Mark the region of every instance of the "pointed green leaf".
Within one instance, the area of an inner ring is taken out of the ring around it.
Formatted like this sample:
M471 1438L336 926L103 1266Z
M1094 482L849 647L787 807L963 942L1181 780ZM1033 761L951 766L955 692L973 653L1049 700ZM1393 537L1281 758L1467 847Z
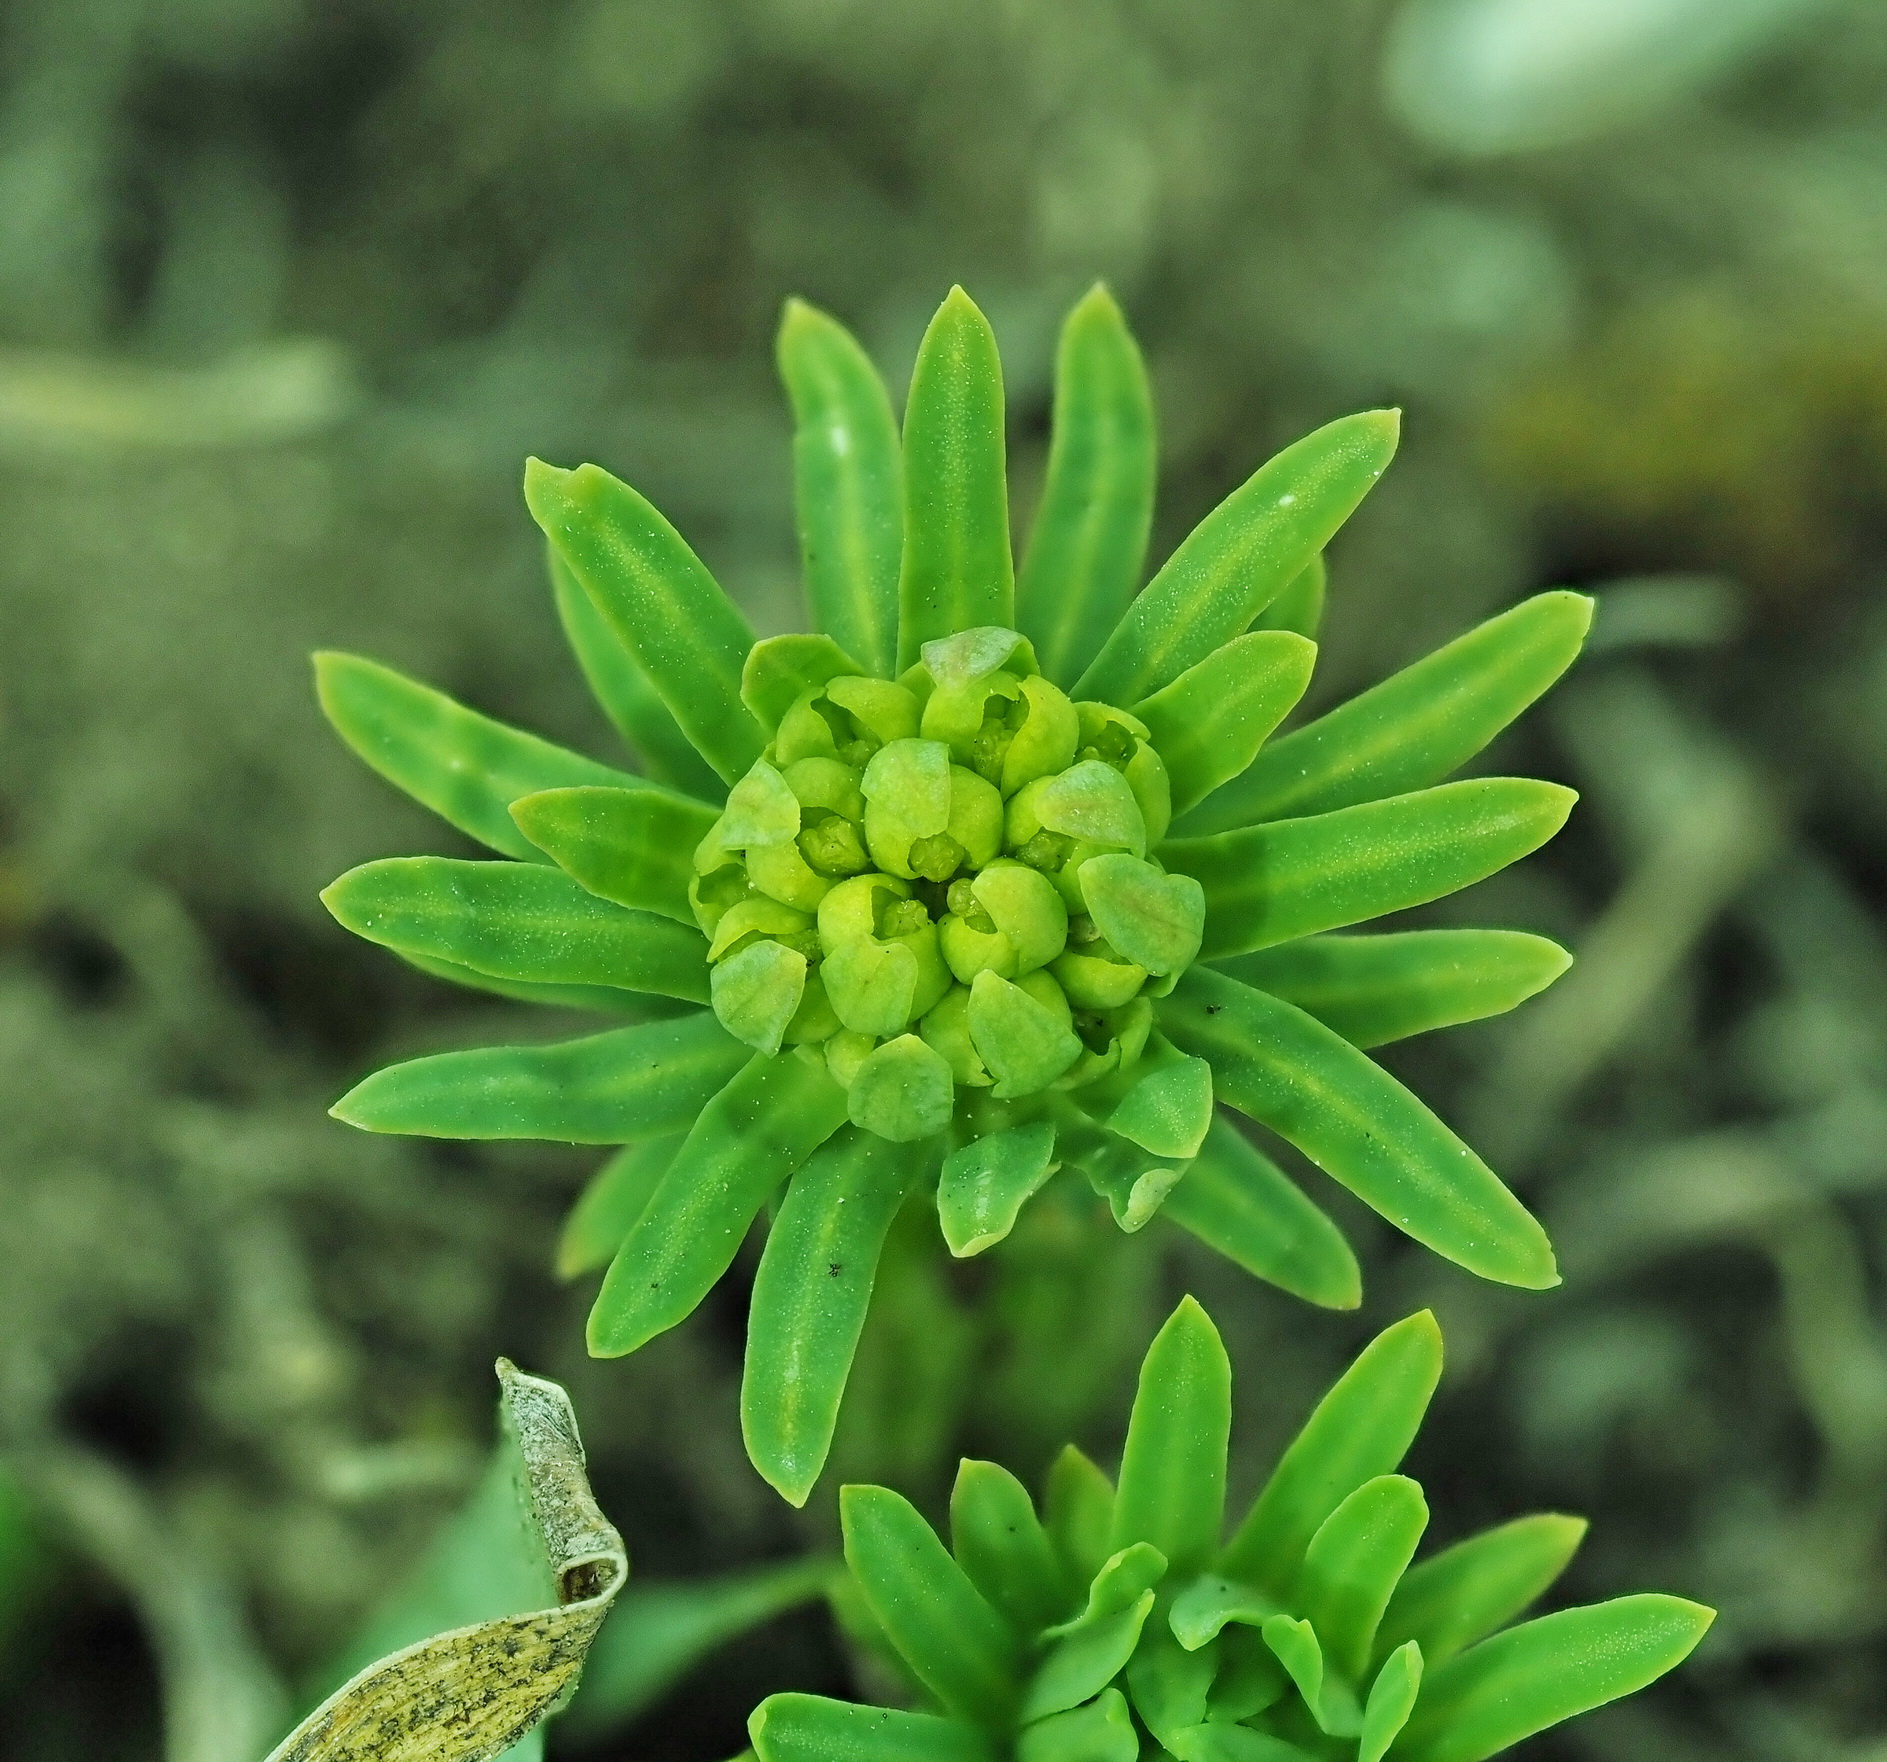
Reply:
M1034 641L1042 671L1063 686L1081 673L1133 596L1144 564L1155 495L1157 452L1151 394L1140 352L1114 299L1099 283L1072 310L1062 328L1057 357L1051 444L1046 484L1027 546L1016 589L1017 620Z
M888 395L868 355L837 321L800 300L787 301L776 345L777 362L793 408L796 511L805 582L815 624L877 675L891 676L896 666L899 573L903 533L903 480L899 436Z
M807 1694L789 1693L769 1695L749 1717L748 1732L759 1762L995 1762L995 1753L979 1730L958 1720L840 1701Z
M1431 1669L1505 1624L1534 1602L1558 1577L1574 1555L1588 1527L1584 1519L1554 1513L1523 1517L1459 1542L1411 1569L1398 1586L1379 1629L1375 1651L1382 1657L1405 1641L1417 1641Z
M1105 1475L1078 1447L1066 1445L1051 1464L1045 1491L1044 1512L1046 1526L1072 1585L1084 1592L1109 1559L1113 1523L1114 1487Z
M804 693L837 677L859 676L861 668L830 635L794 633L765 639L754 644L742 666L741 700L770 737L777 732L786 713Z
M1207 905L1202 958L1213 960L1364 921L1422 904L1465 888L1531 853L1559 832L1578 796L1557 784L1518 778L1478 778L1300 819L1274 822L1201 838L1170 840L1159 851L1169 868L1197 878Z
M1170 1612L1169 1626L1179 1644L1188 1651L1197 1651L1218 1637L1229 1623L1259 1628L1274 1615L1283 1612L1277 1600L1249 1584L1214 1573L1200 1574L1177 1593Z
M1144 1541L1162 1550L1176 1574L1198 1571L1217 1549L1222 1520L1231 1411L1231 1368L1215 1325L1194 1299L1185 1297L1155 1338L1142 1365L1125 1447L1114 1512L1113 1545L1117 1548Z
M1330 1736L1353 1737L1361 1733L1361 1707L1348 1684L1327 1671L1315 1630L1308 1621L1279 1614L1266 1620L1262 1628L1263 1640L1285 1668L1320 1730Z
M1213 1721L1174 1733L1174 1755L1182 1762L1316 1762L1312 1753L1279 1737L1241 1725Z
M687 894L694 873L691 855L719 817L711 807L644 790L595 787L556 788L521 797L511 804L510 817L529 842L594 895L624 906L656 913L693 927L696 921Z
M1210 1690L1219 1664L1218 1647L1207 1647L1192 1652L1181 1647L1163 1623L1155 1620L1147 1629L1125 1671L1132 1704L1156 1740L1170 1750L1172 1734L1203 1722L1207 1717Z
M1252 630L1292 632L1310 640L1316 640L1326 601L1327 569L1321 552L1271 602L1253 623Z
M1024 1635L1033 1634L1066 1616L1070 1602L1060 1562L1025 1488L1009 1471L994 1463L965 1458L960 1464L950 1500L952 1553L978 1590Z
M832 1556L812 1555L713 1577L635 1582L620 1596L588 1656L578 1693L558 1730L573 1737L599 1736L646 1711L712 1651L791 1609L819 1599L844 1569Z
M846 1558L870 1607L900 1655L924 1685L950 1713L989 1728L1003 1730L1013 1716L1018 1694L1019 1641L1009 1623L980 1593L915 1508L901 1496L881 1486L853 1485L841 1489L840 1506Z
M1396 1649L1384 1663L1369 1690L1356 1762L1380 1762L1406 1723L1419 1693L1424 1667L1423 1652L1413 1640Z
M1423 1310L1379 1334L1326 1394L1289 1447L1222 1555L1218 1570L1283 1598L1291 1589L1311 1539L1333 1511L1366 1480L1395 1472L1415 1436L1441 1373L1443 1344L1432 1314Z
M329 1109L333 1116L361 1129L394 1134L473 1139L543 1139L574 1143L620 1144L685 1127L751 1055L727 1034L708 1010L547 1046L497 1047L432 1055L385 1068L368 1077Z
M1362 1678L1381 1617L1426 1528L1428 1513L1420 1485L1405 1476L1382 1475L1365 1482L1345 1499L1312 1536L1291 1599L1316 1629L1329 1664L1352 1682Z
M1052 1643L1027 1686L1019 1716L1025 1722L1063 1712L1096 1695L1123 1670L1133 1653L1156 1599L1153 1591L1143 1592L1132 1604L1091 1621L1085 1621Z
M632 1022L654 1021L694 1012L688 1003L655 994L633 992L613 986L561 985L506 979L478 972L458 963L434 959L405 950L394 950L401 960L419 971L455 985L540 1006L578 1009L602 1013Z
M762 733L740 701L741 668L754 639L747 622L670 523L633 489L593 464L566 471L533 458L526 463L525 496L533 516L654 688L690 742L725 782L742 776L762 748Z
M989 1133L955 1150L944 1161L937 1197L939 1225L953 1256L968 1257L1007 1237L1023 1204L1042 1186L1054 1169L1055 1126L1050 1120L1042 1120L1001 1132Z
M1207 969L1194 968L1161 1006L1161 1028L1175 1044L1211 1062L1218 1098L1276 1132L1400 1229L1448 1259L1496 1282L1543 1290L1559 1282L1551 1247L1541 1226L1489 1168L1413 1094L1346 1041L1302 1011Z
M1590 624L1593 602L1586 596L1562 590L1538 595L1478 627L1322 717L1268 745L1248 772L1203 804L1183 830L1191 836L1246 825L1257 821L1307 816L1418 789L1442 779L1474 756L1557 680L1576 657Z
M1481 1762L1538 1731L1647 1686L1688 1657L1715 1617L1713 1610L1674 1596L1642 1594L1557 1612L1494 1635L1429 1672L1412 1716L1395 1748L1398 1762Z
M557 1250L556 1269L560 1278L570 1278L608 1264L643 1211L686 1136L677 1131L624 1147L595 1173L564 1223Z
M803 1506L825 1463L887 1232L900 1205L924 1171L924 1160L869 1132L847 1127L830 1138L792 1178L767 1240L753 1288L741 1393L741 1426L749 1458L763 1477L793 1505Z
M1149 1542L1135 1542L1114 1552L1095 1573L1088 1588L1084 1606L1078 1616L1047 1629L1047 1638L1060 1638L1089 1628L1134 1605L1145 1592L1158 1586L1167 1574L1166 1556Z
M1326 1308L1353 1309L1361 1300L1360 1268L1340 1229L1271 1161L1263 1156L1223 1117L1216 1117L1190 1169L1166 1200L1164 1215L1254 1275Z
M652 778L704 801L718 800L724 786L687 738L645 672L597 608L555 548L547 542L548 566L562 629L596 700Z
M1016 1742L1016 1762L1135 1762L1140 1753L1140 1741L1125 1700L1118 1690L1108 1688L1091 1703L1049 1717L1023 1729Z
M898 669L915 665L924 643L978 626L1013 627L1013 575L1008 526L1002 374L996 343L986 319L960 287L953 288L927 328L913 371L904 419L905 515L899 593Z
M1304 1010L1360 1049L1374 1047L1434 1029L1503 1014L1553 983L1573 962L1566 950L1544 938L1512 930L1456 929L1361 935L1317 935L1223 960L1219 970Z
M1174 816L1180 815L1246 769L1271 733L1296 704L1311 681L1317 645L1288 631L1266 631L1239 636L1191 667L1157 693L1134 706L1168 772Z
M319 897L338 922L359 936L402 952L454 963L501 978L537 983L615 986L698 1002L707 1001L707 941L698 931L600 899L561 871L534 864L422 857L385 859L365 864L336 879Z
M626 1355L688 1316L731 1264L750 1225L768 1198L845 1120L844 1093L826 1073L822 1062L791 1054L779 1057L755 1056L700 1111L676 1157L610 1266L588 1322L589 1350L599 1358Z
M503 854L523 860L545 860L510 820L509 803L537 791L574 785L602 785L643 791L657 788L645 780L601 764L469 710L446 695L363 657L327 651L314 655L317 692L324 713L346 743L376 772L463 832Z
M1394 454L1399 428L1398 413L1383 409L1339 419L1291 445L1262 466L1187 537L1128 609L1070 695L1122 705L1140 702L1246 630L1278 593L1300 574L1373 486Z

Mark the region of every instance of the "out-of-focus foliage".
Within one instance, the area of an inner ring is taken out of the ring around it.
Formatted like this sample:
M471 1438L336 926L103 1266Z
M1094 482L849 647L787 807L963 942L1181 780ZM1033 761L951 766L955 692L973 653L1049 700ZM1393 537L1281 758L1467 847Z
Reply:
M1667 1582L1725 1612L1686 1678L1535 1744L1536 1756L1844 1759L1881 1741L1887 1478L1887 962L1878 879L1886 849L1887 17L1853 0L1773 16L1624 115L1580 112L1562 147L1465 157L1405 132L1385 94L1392 0L869 6L858 0L10 0L0 11L0 730L1 1444L54 1559L0 1657L0 1756L124 1756L219 1757L409 1566L476 1472L495 1350L568 1376L605 1506L658 1577L732 1569L796 1540L738 1455L736 1303L623 1366L569 1362L587 1295L549 1282L555 1225L589 1158L367 1144L322 1113L335 1088L390 1058L505 1034L516 1019L350 949L314 900L328 875L432 834L324 738L306 692L305 651L344 641L562 740L608 750L566 672L514 474L524 453L600 459L662 505L767 631L783 627L793 568L786 422L769 355L781 300L798 292L846 318L900 382L940 287L972 285L1003 338L1020 512L1041 475L1055 318L1096 274L1108 277L1149 352L1165 458L1155 558L1268 449L1347 408L1406 405L1403 458L1333 557L1323 672L1334 688L1381 674L1482 614L1556 580L1602 589L1598 643L1542 730L1491 763L1555 768L1590 804L1501 915L1578 947L1582 966L1531 1014L1392 1057L1511 1173L1565 1250L1562 1293L1491 1297L1358 1224L1371 1303L1349 1336L1200 1263L1085 1259L1082 1218L1040 1220L1046 1277L973 1298L940 1273L909 1279L895 1337L866 1338L854 1386L876 1420L838 1453L914 1494L966 1443L1022 1467L1072 1424L1109 1449L1173 1264L1210 1303L1246 1383L1292 1413L1382 1321L1432 1300L1456 1370L1414 1470L1468 1521L1563 1502L1596 1519L1571 1593ZM707 1758L739 1748L741 1713L771 1688L847 1691L840 1655L815 1624L786 1625L678 1691L632 1738L592 1734L585 1753ZM1041 1304L1115 1340L1113 1377L1073 1391L1052 1351L1024 1375L1004 1316ZM1489 87L1465 83L1456 118L1494 134ZM1246 1487L1280 1440L1238 1436Z

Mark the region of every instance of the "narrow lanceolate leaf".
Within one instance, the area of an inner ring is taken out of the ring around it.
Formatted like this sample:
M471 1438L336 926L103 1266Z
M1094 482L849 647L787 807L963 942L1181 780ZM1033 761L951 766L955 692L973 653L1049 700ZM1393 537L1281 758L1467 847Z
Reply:
M1141 1752L1140 1741L1124 1696L1117 1689L1109 1688L1088 1704L1045 1718L1027 1727L1016 1737L1015 1762L1135 1762Z
M1132 604L1070 694L1077 698L1129 705L1151 695L1221 646L1246 631L1271 600L1309 564L1375 483L1393 455L1400 426L1397 412L1384 410L1341 418L1283 450L1230 495L1188 536Z
M421 972L453 984L518 1001L549 1007L581 1009L611 1015L633 1022L657 1020L692 1012L686 1003L653 994L628 991L612 986L546 984L496 977L453 962L435 959L407 951L396 951L402 960Z
M1551 1247L1541 1226L1489 1168L1412 1093L1342 1038L1295 1007L1202 967L1184 975L1172 997L1161 1005L1161 1027L1175 1044L1211 1062L1218 1098L1279 1134L1406 1234L1482 1277L1535 1290L1559 1282Z
M540 790L576 785L603 785L640 790L653 788L645 780L603 765L470 710L444 694L365 658L329 651L314 656L318 698L326 716L348 745L375 771L461 831L507 856L540 862L546 860L513 825L508 811L511 801Z
M899 592L898 669L916 664L924 643L980 626L1013 627L1013 575L1008 526L1002 375L995 340L984 316L959 286L951 290L926 331L913 372L904 420L905 520Z
M823 1145L793 1177L767 1240L753 1289L741 1394L741 1426L749 1457L765 1479L793 1505L803 1505L824 1466L887 1232L900 1204L924 1171L921 1157L874 1134L847 1125Z
M1570 967L1573 958L1560 946L1542 937L1505 930L1459 929L1364 935L1320 935L1225 959L1219 970L1304 1010L1357 1047L1370 1048L1422 1032L1502 1014L1549 986Z
M527 462L524 495L535 519L663 701L690 742L725 783L744 775L762 748L762 733L739 699L741 667L754 639L749 625L670 523L634 490L593 464L566 471L533 459Z
M556 1269L559 1277L570 1278L608 1264L643 1211L686 1135L679 1132L664 1134L621 1149L592 1178L564 1223L557 1250Z
M839 676L857 676L862 669L831 636L815 633L794 633L761 640L752 647L742 667L741 694L750 712L769 735L776 733L784 716L802 694Z
M1713 1610L1677 1597L1643 1593L1549 1615L1492 1636L1430 1672L1394 1753L1401 1762L1481 1762L1536 1732L1649 1685L1689 1655L1714 1619Z
M1325 1308L1355 1308L1361 1300L1361 1275L1355 1256L1337 1226L1271 1161L1263 1156L1224 1118L1216 1118L1191 1168L1168 1196L1163 1210L1166 1216L1252 1274Z
M1403 1728L1419 1694L1425 1662L1421 1648L1412 1641L1395 1650L1383 1664L1369 1689L1356 1762L1380 1762Z
M1005 1728L1017 1705L1020 1642L1007 1620L983 1597L919 1513L901 1496L881 1486L853 1485L842 1489L840 1503L846 1559L874 1615L912 1672L950 1713L996 1731Z
M1064 687L1080 674L1133 596L1145 559L1157 478L1157 451L1151 394L1140 352L1107 288L1098 284L1074 307L1062 329L1057 359L1052 435L1047 480L1016 586L1018 626L1032 638L1043 674Z
M1268 746L1249 771L1205 802L1183 829L1189 836L1274 819L1315 814L1424 787L1447 776L1479 751L1555 682L1576 657L1591 621L1592 600L1564 590L1541 594L1483 624L1401 672Z
M693 852L716 821L716 812L704 805L650 792L593 787L546 790L512 802L511 817L528 839L592 894L624 906L655 913L693 927L695 920L688 898Z
M1204 889L1207 909L1202 958L1211 959L1251 951L1423 904L1467 887L1532 852L1558 832L1577 797L1563 786L1529 779L1471 779L1301 819L1274 822L1205 837L1169 840L1159 852L1169 869L1195 876Z
M1051 1466L1045 1490L1044 1513L1047 1529L1072 1586L1084 1594L1109 1557L1113 1521L1114 1489L1104 1473L1073 1444L1065 1445Z
M1240 635L1187 670L1160 691L1136 704L1134 713L1144 722L1169 775L1173 814L1180 815L1249 766L1267 738L1300 699L1312 675L1317 645L1290 632L1268 631Z
M1432 1314L1423 1310L1379 1334L1326 1394L1285 1453L1221 1557L1219 1571L1282 1597L1288 1593L1314 1534L1343 1501L1366 1481L1395 1471L1414 1438L1442 1371L1442 1340Z
M762 1057L753 1057L701 1110L665 1176L610 1266L588 1321L588 1343L593 1356L623 1356L686 1318L730 1265L749 1226L773 1191L845 1122L845 1094L819 1064L794 1056Z
M1173 1754L1182 1762L1315 1762L1315 1753L1288 1741L1246 1726L1215 1720L1176 1732L1173 1736Z
M1311 640L1317 639L1325 605L1327 585L1327 567L1320 553L1270 603L1253 623L1253 630L1290 631Z
M707 940L696 930L600 899L561 871L532 864L424 857L385 859L348 871L321 893L322 901L339 922L358 935L401 952L456 963L499 978L554 984L614 986L699 1002L707 1002Z
M1410 1570L1399 1585L1379 1628L1376 1651L1382 1657L1406 1641L1417 1641L1430 1668L1505 1625L1537 1599L1559 1577L1582 1541L1588 1524L1581 1518L1556 1514L1541 1514L1521 1518L1459 1542Z
M1362 1677L1382 1615L1425 1530L1429 1511L1418 1483L1401 1475L1382 1475L1369 1480L1348 1496L1314 1533L1298 1576L1293 1601L1317 1631L1328 1663L1354 1683Z
M705 801L719 798L722 788L719 779L687 738L648 677L552 545L547 543L548 566L560 623L595 699L641 761L648 776Z
M1026 1722L1068 1710L1100 1693L1126 1666L1137 1646L1156 1599L1150 1588L1125 1607L1077 1624L1049 1647L1033 1674L1024 1695L1019 1717Z
M950 1509L952 1553L978 1590L1023 1634L1036 1633L1068 1615L1070 1601L1060 1562L1024 1486L1007 1470L993 1462L963 1459L951 1493Z
M384 1133L470 1139L542 1139L576 1143L618 1144L683 1128L751 1056L707 1011L551 1045L486 1048L433 1055L389 1067L366 1078L331 1108L333 1116L359 1128Z
M1129 1426L1115 1504L1112 1545L1116 1550L1137 1542L1148 1542L1166 1555L1175 1576L1200 1570L1217 1548L1223 1512L1231 1410L1231 1369L1216 1327L1195 1300L1187 1296L1160 1330L1143 1362Z
M776 346L777 362L795 414L794 458L797 520L806 587L815 623L875 674L890 676L896 664L898 585L903 525L903 484L899 436L889 398L870 358L845 329L829 316L794 298L787 302Z
M995 1753L979 1730L960 1721L795 1693L769 1695L749 1717L748 1733L759 1762L995 1762Z

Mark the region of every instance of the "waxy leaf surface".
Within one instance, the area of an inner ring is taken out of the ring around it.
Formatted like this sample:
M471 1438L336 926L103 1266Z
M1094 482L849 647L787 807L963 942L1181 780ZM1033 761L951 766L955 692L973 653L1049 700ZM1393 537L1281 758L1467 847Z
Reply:
M512 802L510 816L529 841L590 892L623 906L656 913L692 927L696 923L687 892L693 876L692 853L719 817L711 807L648 791L595 787L550 789Z
M1497 1282L1544 1290L1559 1281L1550 1245L1541 1226L1485 1164L1414 1095L1342 1038L1300 1010L1205 968L1186 974L1162 1009L1162 1026L1172 1042L1210 1062L1218 1098L1276 1132L1403 1231L1452 1261Z

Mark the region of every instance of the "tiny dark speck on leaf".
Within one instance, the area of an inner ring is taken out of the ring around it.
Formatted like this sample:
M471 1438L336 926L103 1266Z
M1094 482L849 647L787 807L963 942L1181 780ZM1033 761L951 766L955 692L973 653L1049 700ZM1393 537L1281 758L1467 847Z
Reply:
M1205 1005L1207 1015L1216 1015L1224 1007L1219 1005Z
M842 1271L842 1263L829 1263L829 1272L830 1276L836 1277L840 1275Z

